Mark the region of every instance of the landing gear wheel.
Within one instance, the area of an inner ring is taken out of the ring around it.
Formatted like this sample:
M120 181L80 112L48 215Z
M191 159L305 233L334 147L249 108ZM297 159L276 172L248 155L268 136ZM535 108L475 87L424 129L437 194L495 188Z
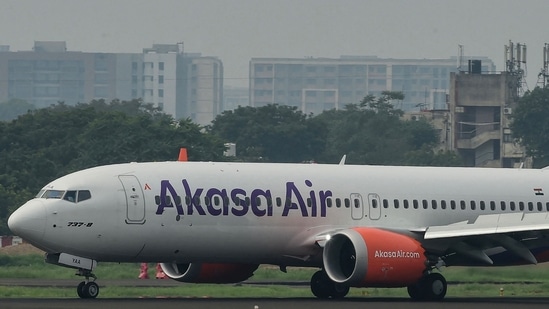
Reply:
M420 283L416 283L407 287L407 290L410 297L414 300L423 300L424 298L424 296L421 289Z
M84 287L86 283L87 282L82 281L82 283L81 281L77 287L77 293L80 298L86 298L84 292Z
M80 282L77 287L77 293L79 297L85 299L92 298L96 298L99 293L99 286L95 281L97 278L90 270L86 269L78 269L76 275L85 277L85 281ZM93 278L93 281L90 281L90 277Z
M445 297L447 290L447 283L445 279L441 274L437 273L430 273L422 278L415 284L408 286L407 288L409 296L414 300L436 301L440 301Z
M329 298L329 277L322 271L318 271L311 277L310 287L313 294L314 295L318 298L325 299Z
M312 276L310 285L312 293L318 298L325 299L331 298L333 299L337 299L345 297L349 291L349 287L343 284L337 283L331 280L326 273L322 271L318 271Z
M425 277L424 284L424 292L426 299L434 301L438 301L442 300L445 296L447 291L447 283L445 279L441 274L437 273L431 273Z

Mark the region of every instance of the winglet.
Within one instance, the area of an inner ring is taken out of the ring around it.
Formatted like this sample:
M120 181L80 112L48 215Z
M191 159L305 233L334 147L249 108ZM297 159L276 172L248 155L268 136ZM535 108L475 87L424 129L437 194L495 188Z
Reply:
M178 161L184 162L188 161L187 150L186 148L180 148L179 157L178 156Z
M339 165L345 165L346 157L346 153L341 159L339 163Z

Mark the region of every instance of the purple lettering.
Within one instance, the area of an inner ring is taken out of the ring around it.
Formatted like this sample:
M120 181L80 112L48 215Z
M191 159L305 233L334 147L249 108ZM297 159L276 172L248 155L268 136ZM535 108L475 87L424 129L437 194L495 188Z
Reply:
M256 189L252 191L251 196L251 205L252 211L256 216L261 217L266 215L267 214L268 216L272 216L272 203L267 203L267 210L259 208L261 200L259 196L263 196L268 201L272 200L270 190L265 191L260 189Z
M209 199L209 203L206 204L209 213L214 216L216 216L221 215L226 209L228 213L228 205L229 204L224 201L228 200L227 195L227 193L225 189L221 190L214 188L212 188L207 191L206 196ZM217 206L220 204L219 202L220 198L223 202L223 204L222 209L217 209L213 206Z
M282 216L288 216L289 211L293 209L300 209L302 217L307 217L308 215L305 203L302 196L298 189L293 182L286 182L286 199L287 201L283 210ZM292 202L292 196L294 195L298 203Z
M241 207L241 209L232 208L231 213L236 216L244 216L248 212L249 206L244 199L246 195L246 191L242 189L236 188L231 191L231 198L236 207ZM240 196L242 197L244 198L240 198Z
M201 215L206 215L205 211L204 210L200 204L200 197L204 189L200 188L196 189L195 193L193 195L189 185L185 178L182 181L187 197L189 197L187 207L188 205L187 210L188 215L192 215L193 213L193 206L196 208L197 212Z
M322 217L326 217L327 205L327 204L326 200L330 197L332 197L332 192L329 190L325 191L320 191L319 193L321 208L321 212L320 216Z
M158 216L164 212L164 208L173 208L173 200L176 204L176 208L179 215L183 215L184 214L182 206L179 199L174 198L178 196L175 190L168 180L162 180L161 183L160 199L160 203L158 206L156 213ZM172 200L168 199L168 190L170 194Z

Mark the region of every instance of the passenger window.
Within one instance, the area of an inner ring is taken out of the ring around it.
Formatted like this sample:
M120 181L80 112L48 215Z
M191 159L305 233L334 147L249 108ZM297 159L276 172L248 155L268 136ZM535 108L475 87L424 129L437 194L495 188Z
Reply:
M537 207L538 211L542 211L543 210L543 206L541 202L537 202Z
M408 200L405 199L403 202L403 205L405 209L408 209L409 208L409 204Z
M462 200L460 202L460 206L462 210L465 210L466 208L466 202Z
M181 205L181 197L177 195L174 197L174 200L176 204L177 205Z
M475 201L470 201L470 204L471 210L476 210L476 205Z
M329 198L325 201L327 202L327 207L330 208L332 207L332 200L333 199Z
M427 209L428 207L428 201L426 200L422 200L422 204L424 209Z
M170 196L165 196L165 204L168 206L172 205L171 198Z
M533 203L532 202L528 202L528 209L529 211L533 211Z
M90 199L91 199L91 192L88 190L81 190L79 191L78 192L78 197L77 201L80 202Z
M507 210L506 209L506 205L505 201L501 201L500 204L502 212L503 211Z
M372 199L371 201L372 205L373 208L377 208L379 206L377 204L377 200L376 199Z
M279 197L277 197L276 200L276 205L279 207L281 207L282 203L282 199Z
M215 206L219 206L220 204L220 200L219 196L214 196L214 204Z
M485 209L485 202L484 201L480 201L480 210L484 211Z
M204 196L205 204L207 206L211 205L211 201L210 197L206 196L205 198Z
M515 211L516 209L516 205L514 201L511 201L510 204L510 209L511 211Z
M446 202L445 200L441 200L441 209L446 209L446 205L447 207Z
M63 199L68 201L71 202L75 203L76 201L76 191L67 191L64 196Z
M432 203L432 208L435 209L437 209L437 201L436 200L432 200L431 205Z
M307 205L308 207L312 207L312 202L311 198L307 198L306 203L307 201Z
M347 197L346 199L345 197L344 202L346 208L350 208L350 201Z
M454 210L456 209L456 202L453 200L451 200L450 203L451 209Z
M160 205L160 196L159 195L155 195L154 199L155 197L155 203L156 205Z
M384 198L383 203L384 208L388 208L389 207L389 203L387 199L385 199ZM398 200L394 200L397 201L398 204ZM398 206L395 207L398 208Z
M358 199L354 199L354 204L355 208L359 208L360 206L360 200ZM374 201L378 202L375 200L374 200Z
M338 198L336 200L336 207L339 208L341 207L341 200L342 199Z
M191 203L191 198L189 196L185 196L185 203L188 207ZM237 202L236 204L238 205L239 203Z
M546 202L546 210L549 211L549 202Z
M260 197L256 197L256 204L257 206L261 206L261 198ZM307 199L310 200L310 198ZM309 204L309 201L308 202Z
M495 202L494 201L490 201L490 207L492 211L494 211L496 207Z
M419 205L419 201L417 200L413 200L413 205L414 209L418 209Z
M250 197L246 197L245 200L245 204L246 206L250 206L250 201L251 201Z
M271 197L267 197L267 205L268 207L272 207L273 206L272 199Z
M524 202L519 202L519 209L520 211L524 211L525 207Z
M394 208L397 209L399 208L399 201L398 199L394 199ZM387 200L384 200L384 204L385 202ZM389 207L384 207L387 208Z

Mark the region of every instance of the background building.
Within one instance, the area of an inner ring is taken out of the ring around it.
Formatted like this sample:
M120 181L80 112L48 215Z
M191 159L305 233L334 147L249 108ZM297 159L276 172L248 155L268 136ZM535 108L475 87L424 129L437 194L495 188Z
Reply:
M223 81L223 66L221 61L214 57L203 57L199 54L184 53L182 44L155 44L150 48L145 48L142 53L95 53L68 51L65 42L35 42L33 51L23 51L11 52L8 45L0 47L0 102L16 99L22 99L40 108L61 102L71 105L90 102L95 99L104 99L108 101L115 99L126 100L142 98L145 103L152 103L177 119L188 118L202 125L207 125L222 111Z
M498 74L485 74L478 71L468 71L470 72L452 73L450 79L451 88L449 98L451 125L450 143L453 147L464 159L467 166L496 167L518 167L525 159L524 149L513 139L509 127L511 114L518 101L521 75L505 72Z
M329 109L339 109L350 103L358 103L368 94L379 96L383 90L402 91L406 98L396 107L406 111L425 109L447 109L446 96L449 90L449 73L458 71L459 64L456 57L445 59L385 59L374 56L343 56L339 59L319 58L291 59L287 58L253 58L250 62L250 105L257 107L274 103L299 107L303 112L316 114ZM482 72L495 72L495 66L491 60L482 56Z

